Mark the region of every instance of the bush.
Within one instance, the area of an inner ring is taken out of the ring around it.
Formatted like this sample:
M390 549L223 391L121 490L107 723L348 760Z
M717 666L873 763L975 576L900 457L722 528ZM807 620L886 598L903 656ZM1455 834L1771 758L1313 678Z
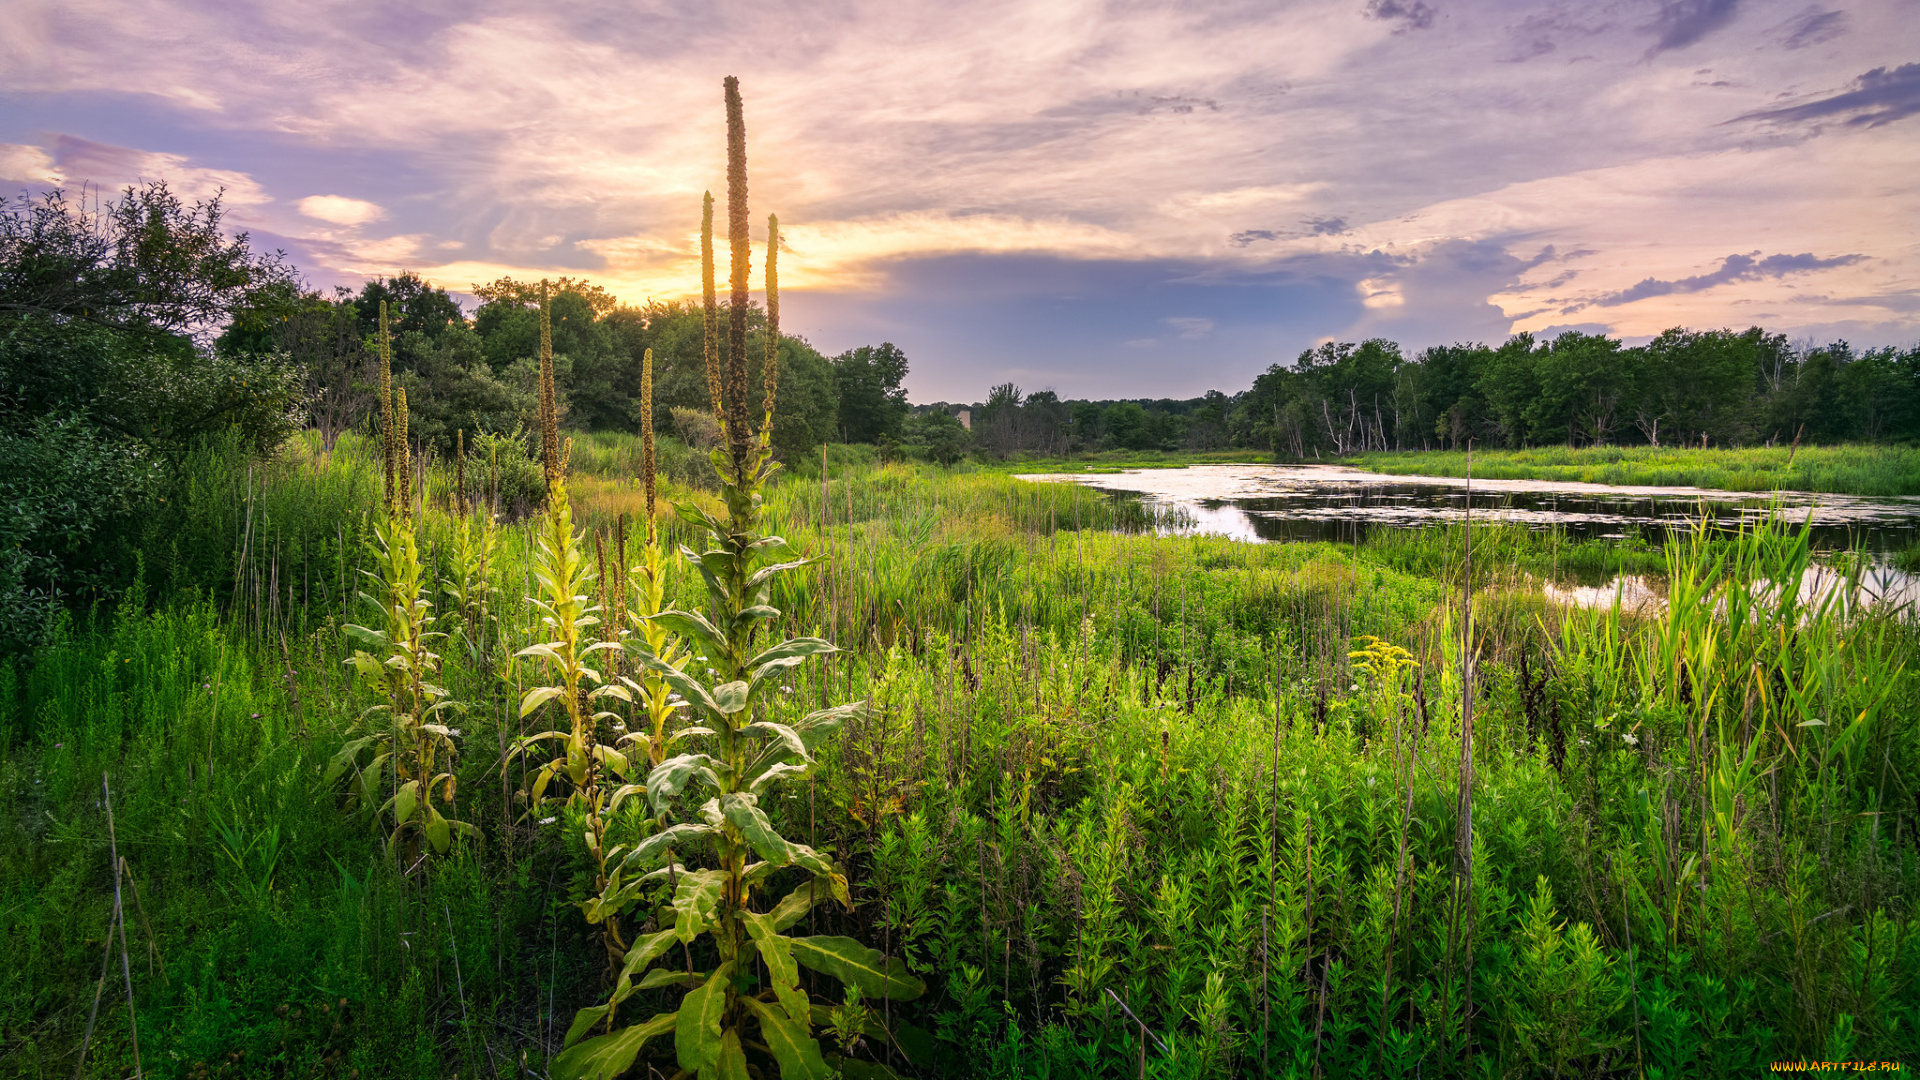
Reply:
M481 432L474 437L469 448L468 491L475 500L491 498L498 512L513 520L538 510L544 503L546 490L544 474L540 463L533 455L528 433L517 423L511 432Z

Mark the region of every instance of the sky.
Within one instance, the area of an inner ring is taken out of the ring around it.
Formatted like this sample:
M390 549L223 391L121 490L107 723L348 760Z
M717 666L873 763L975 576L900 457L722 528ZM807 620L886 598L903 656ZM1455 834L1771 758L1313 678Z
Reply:
M1184 397L1246 388L1255 374L1323 341L1391 337L1406 348L1578 329L1643 340L1670 327L1764 327L1796 341L1911 346L1920 332L1920 0L1594 0L1566 3L1418 0L1131 2L1072 0L574 2L246 3L239 0L0 0L0 190L14 196L58 186L110 195L126 184L163 179L188 196L223 194L229 223L288 256L317 288L410 270L458 294L499 277L586 276L631 304L697 295L700 193L724 194L723 76L742 79L759 286L766 213L780 214L782 325L827 353L890 340L909 356L913 400L979 401L998 382L1075 397Z

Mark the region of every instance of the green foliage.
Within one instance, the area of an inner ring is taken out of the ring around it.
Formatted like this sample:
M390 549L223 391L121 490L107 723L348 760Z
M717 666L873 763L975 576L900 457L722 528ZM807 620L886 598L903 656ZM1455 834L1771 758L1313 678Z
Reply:
M152 592L92 618L58 619L33 652L0 670L0 926L17 957L0 975L1 1071L71 1075L111 910L98 777L111 773L119 835L153 929L128 921L140 1040L180 1075L360 1070L362 1078L513 1072L547 1073L576 1018L586 1045L618 985L630 987L586 1076L671 1071L689 982L719 998L742 1055L770 1075L812 1038L828 1067L929 1076L1135 1076L1139 1034L1104 993L1110 988L1148 1024L1147 1071L1158 1076L1553 1075L1748 1076L1786 1058L1910 1059L1920 1051L1912 782L1920 770L1914 626L1900 619L1797 598L1820 560L1791 533L1642 551L1507 530L1476 531L1475 907L1465 953L1448 952L1457 780L1430 757L1457 747L1459 533L1437 530L1349 545L1249 544L1128 532L1115 504L1083 487L1026 485L1002 473L876 462L858 447L782 474L762 488L758 530L816 558L772 575L749 658L797 636L845 646L762 680L751 722L784 723L845 700L869 703L797 755L732 819L689 769L659 822L641 791L608 820L611 844L639 845L677 828L626 875L624 980L607 986L601 928L580 918L596 867L578 833L527 829L510 800L544 764L501 761L523 730L514 705L546 667L444 646L437 683L462 703L457 815L485 834L402 879L374 835L321 785L327 763L361 730L337 586L379 554L335 508L379 501L363 440L348 434L329 455L310 437L245 490L245 456L207 457L185 538L204 537L206 566L147 551ZM725 973L713 921L730 879L711 830L732 828L748 851L779 836L848 875L849 911L796 864L766 871L745 893L737 964ZM628 439L579 439L570 489L583 536L635 509ZM499 526L489 613L517 647L554 638L521 586L546 520ZM1539 591L1555 569L1649 572L1676 603L1642 614L1559 607ZM441 512L452 478L433 472L416 529L423 583L455 584L460 521ZM127 1013L108 992L88 1068L97 1077L129 1074ZM282 608L234 603L234 562L271 568L279 548ZM707 581L693 563L662 581L663 607L713 621ZM719 730L708 713L669 723L670 751L724 761ZM858 979L920 978L928 993L899 1001L821 971L834 963ZM661 543L715 551L709 523L662 520ZM674 486L667 495L728 521L717 494ZM722 664L692 660L690 676L719 704ZM804 994L806 1036L774 986ZM857 942L831 960L804 938ZM440 630L466 622L443 591ZM753 569L800 560L766 547Z
M838 393L838 428L843 441L873 443L883 435L899 438L910 411L902 383L908 371L908 363L904 352L890 342L876 346L864 346L833 358L832 365Z

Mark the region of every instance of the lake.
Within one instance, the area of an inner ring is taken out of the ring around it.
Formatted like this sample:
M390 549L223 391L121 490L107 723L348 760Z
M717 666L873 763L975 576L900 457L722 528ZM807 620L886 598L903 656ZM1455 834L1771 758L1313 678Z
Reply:
M1169 532L1218 534L1249 541L1352 540L1375 528L1419 528L1460 521L1469 496L1469 481L1460 478L1381 475L1339 466L1204 465L1165 469L1134 469L1109 473L1023 474L1023 480L1078 483L1142 500L1169 513ZM1811 515L1815 545L1881 553L1901 549L1920 540L1920 497L1884 498L1785 492L1766 495L1684 487L1636 487L1542 480L1473 480L1470 488L1475 523L1506 522L1541 529L1558 526L1574 537L1619 539L1636 534L1655 544L1704 515L1729 529L1777 512L1796 524Z

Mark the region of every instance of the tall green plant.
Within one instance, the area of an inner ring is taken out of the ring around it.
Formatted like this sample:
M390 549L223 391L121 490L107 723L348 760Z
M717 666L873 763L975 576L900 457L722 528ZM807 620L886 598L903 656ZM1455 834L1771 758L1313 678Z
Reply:
M652 351L649 347L643 355L642 390L642 476L645 493L645 528L641 561L634 571L635 593L628 615L633 631L646 650L669 668L680 669L691 653L655 616L667 611L666 592L668 580L666 556L657 524L657 481L652 406ZM627 684L641 695L640 705L645 711L645 731L636 735L646 738L650 766L663 763L668 745L668 725L680 705L673 690L656 668L645 668L637 681L629 680Z
M746 390L745 320L748 258L744 125L736 78L725 80L729 143L728 177L733 296L722 372L709 367L710 384L721 387L723 445L711 457L721 476L725 518L688 503L676 508L681 517L709 534L707 552L682 551L705 582L708 600L704 613L668 609L650 618L709 657L713 678L703 682L637 640L630 645L638 661L685 699L701 722L674 732L674 740L701 738L704 749L665 759L649 773L645 789L654 810L663 815L685 794L706 795L694 820L680 820L636 845L622 862L622 896L664 881L672 891L659 928L635 940L608 1002L579 1012L552 1070L555 1076L611 1078L627 1070L648 1041L671 1032L680 1069L701 1077L747 1077L750 1058L770 1058L784 1080L835 1076L814 1035L814 1008L799 984L800 965L833 977L867 998L910 999L924 990L903 966L850 938L787 934L818 902L833 898L850 905L847 878L823 854L781 836L760 804L783 779L806 772L816 742L862 704L823 708L786 723L776 719L770 692L793 667L836 650L822 638L793 638L763 647L755 641L781 614L767 602L772 582L807 560L774 561L790 551L784 539L759 531L763 489L779 465L771 458L771 409L765 409L757 429L749 422ZM641 988L686 986L678 1008L594 1038L582 1039ZM760 895L797 870L799 884L765 909ZM705 869L683 866L678 855L700 847L712 854ZM647 971L678 943L685 967ZM776 377L771 343L766 361L766 404L770 406ZM755 966L764 966L767 989L751 992ZM770 292L778 241L775 234L768 246Z
M554 681L525 690L518 713L523 719L555 701L567 726L521 738L506 761L548 743L560 752L536 771L528 794L529 814L536 814L551 801L547 792L557 779L566 785L565 811L578 816L581 839L594 866L594 885L582 905L589 922L601 924L609 974L617 971L627 952L616 914L601 901L610 884L609 861L618 854L607 846L610 785L626 782L630 765L624 753L598 737L599 724L620 719L615 713L593 710L606 699L631 701L628 689L593 666L594 654L619 649L618 640L594 637L603 607L593 602L594 579L580 535L573 526L566 479L568 451L560 448L555 404L548 383L551 367L549 312L544 283L540 313L543 384L540 419L546 466L548 506L537 533L531 571L540 595L526 598L540 614L537 632L543 639L516 652L515 657L538 660Z
M437 855L448 852L454 832L478 834L471 824L455 820L454 730L445 724L443 714L461 708L437 682L442 660L432 647L446 635L437 632L415 534L412 510L412 466L407 440L407 406L404 388L382 403L386 492L381 520L372 527L376 570L361 572L377 584L377 596L362 591L361 598L381 612L378 626L347 625L344 631L362 645L348 662L363 676L380 687L383 700L362 713L360 724L368 733L348 741L329 763L328 784L350 774L349 796L388 823L390 849L406 840L409 864L421 837ZM379 339L382 388L391 388L390 343L383 303Z

